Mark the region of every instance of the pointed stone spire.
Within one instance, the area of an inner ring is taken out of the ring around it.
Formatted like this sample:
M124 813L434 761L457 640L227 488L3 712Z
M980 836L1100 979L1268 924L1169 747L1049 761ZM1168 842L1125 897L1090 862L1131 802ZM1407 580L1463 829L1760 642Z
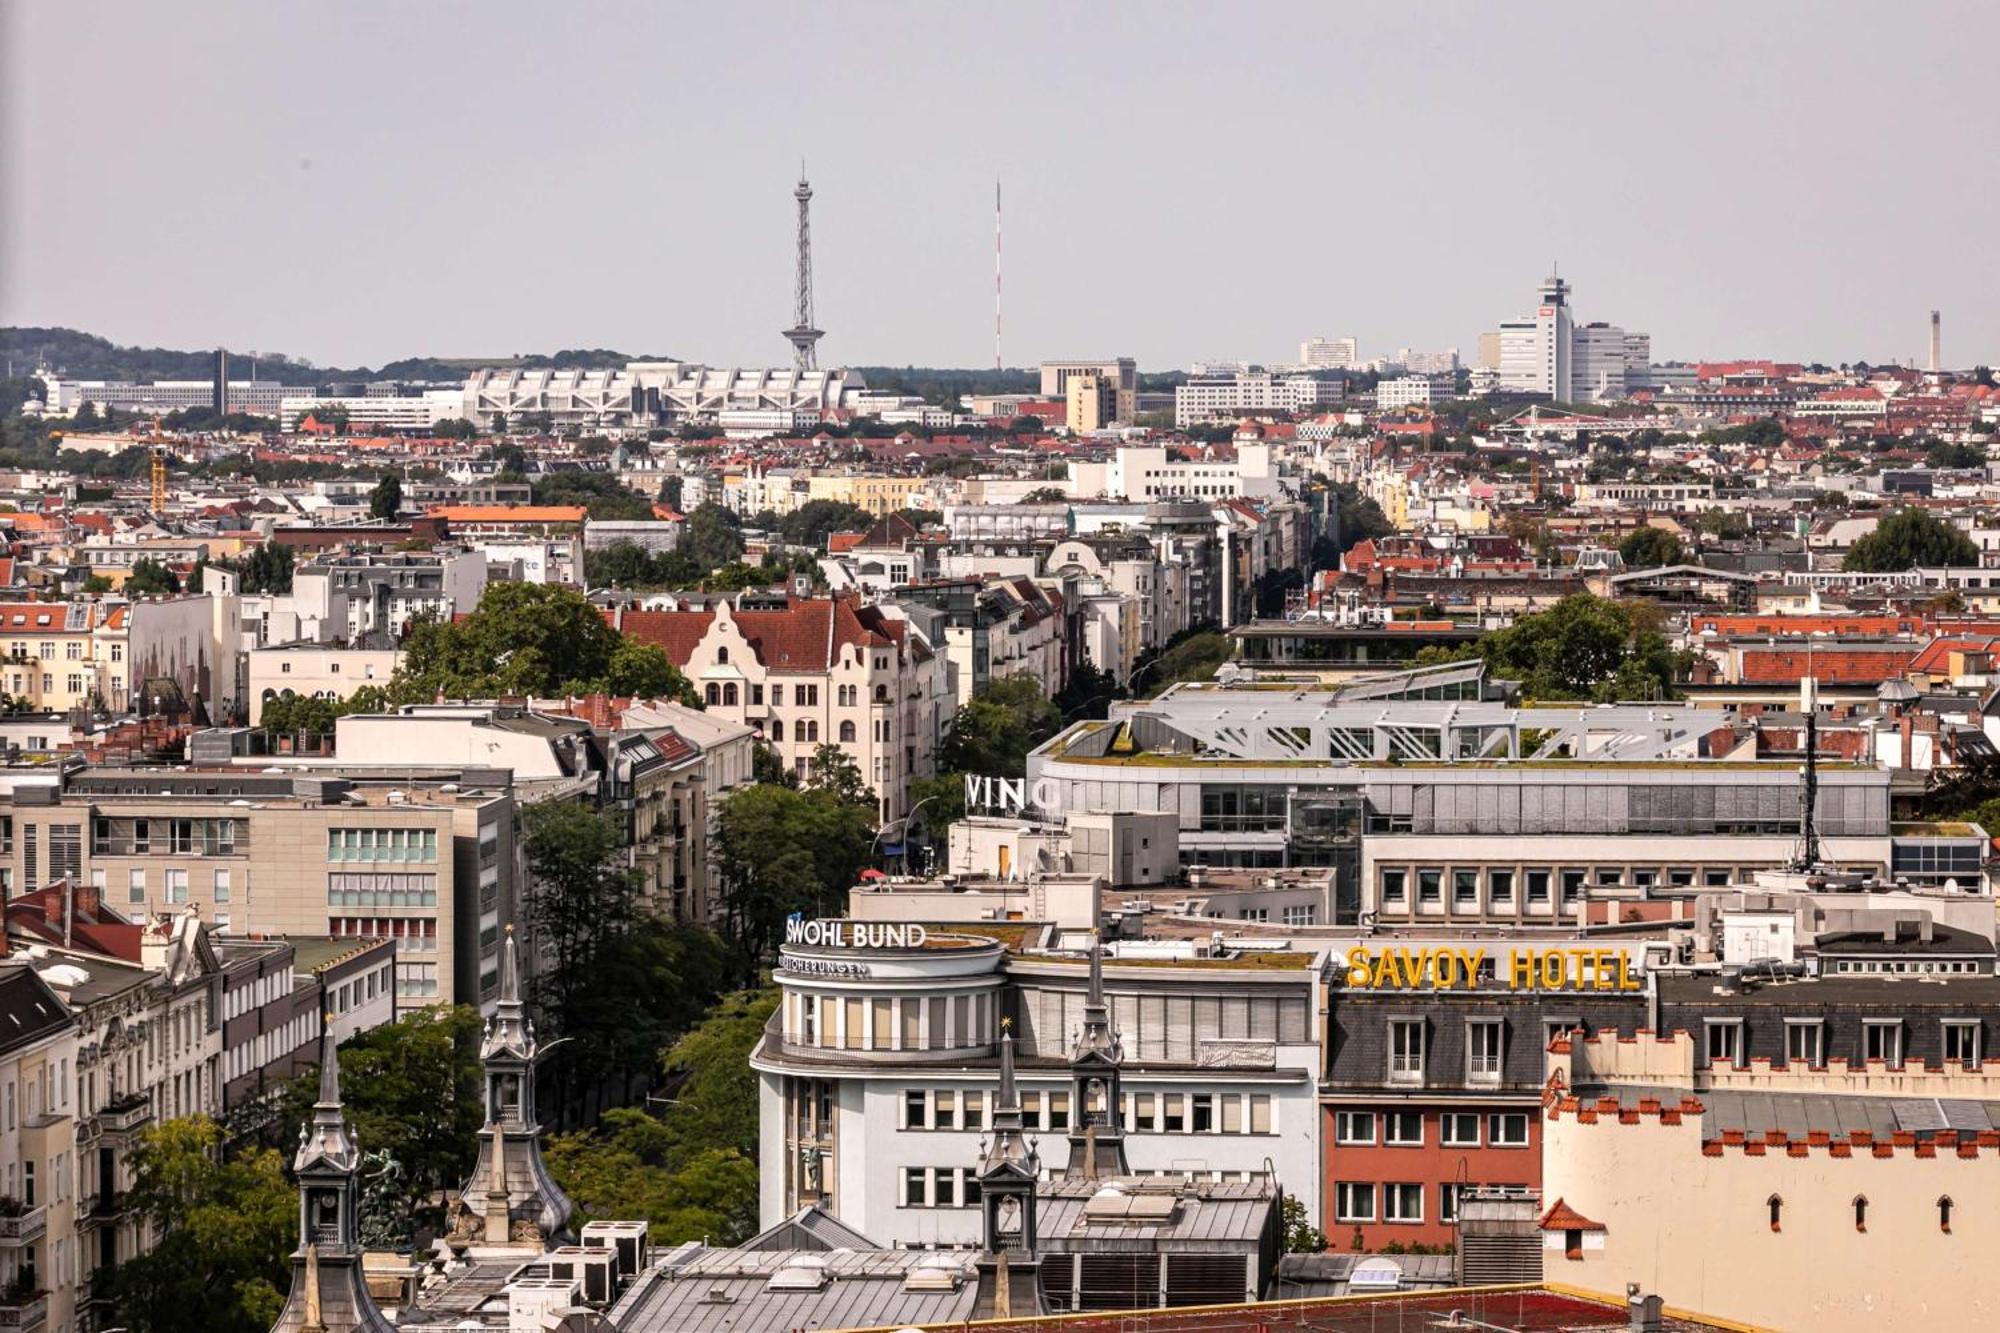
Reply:
M1089 955L1089 980L1084 1009L1082 1033L1072 1058L1090 1052L1114 1061L1122 1058L1122 1051L1117 1037L1111 1026L1108 1007L1103 991L1101 944L1093 939Z
M358 1165L359 1153L346 1123L341 1097L337 1045L332 1015L324 1015L321 1043L319 1095L313 1109L313 1118L295 1155L294 1174L298 1175L315 1169L340 1173L352 1173Z
M1026 1165L1029 1154L1023 1135L1023 1113L1016 1085L1014 1059L1014 1040L1011 1030L1011 1020L1002 1019L1000 1076L991 1123L993 1136L983 1156L980 1171L982 1178L1009 1165Z
M491 1171L485 1198L484 1239L487 1245L506 1245L510 1240L509 1195L506 1182L505 1134L502 1126L497 1123L492 1126L492 1146Z
M1073 1179L1093 1180L1131 1174L1124 1152L1121 1122L1122 1094L1122 1046L1111 1025L1103 988L1101 943L1093 939L1089 959L1090 969L1082 1032L1071 1052L1070 1152L1066 1175Z
M498 991L493 1016L487 1021L481 1054L482 1060L490 1061L496 1056L509 1055L522 1060L533 1060L535 1044L531 1028L527 1021L520 989L517 944L511 922L507 927L501 950Z

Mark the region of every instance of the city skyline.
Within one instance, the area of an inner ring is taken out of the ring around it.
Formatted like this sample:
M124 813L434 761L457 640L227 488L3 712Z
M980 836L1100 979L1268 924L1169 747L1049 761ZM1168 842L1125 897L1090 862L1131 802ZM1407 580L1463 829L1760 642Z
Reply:
M1942 22L1857 33L1829 8L1485 11L1471 7L1333 15L1287 9L945 11L869 6L824 13L626 14L522 43L522 9L499 5L476 27L445 11L350 7L335 13L216 4L188 14L7 5L3 160L9 178L53 187L13 191L0 241L0 324L64 324L137 345L266 347L336 365L607 346L722 364L785 364L798 158L813 179L817 311L823 364L991 364L993 182L1007 185L1007 364L1078 355L1131 355L1155 370L1209 358L1284 361L1305 337L1357 334L1365 355L1475 343L1522 310L1554 260L1576 288L1579 317L1620 319L1652 332L1657 359L1925 360L1930 309L1943 310L1946 363L1967 366L2000 355L2000 271L1944 256L1980 253L1992 187L1959 166L1953 127L1977 123L1975 57L1997 21L1971 6L1939 7ZM89 96L51 52L88 49ZM1937 191L1864 182L1892 164L1895 181L1954 181ZM186 71L170 99L147 74Z

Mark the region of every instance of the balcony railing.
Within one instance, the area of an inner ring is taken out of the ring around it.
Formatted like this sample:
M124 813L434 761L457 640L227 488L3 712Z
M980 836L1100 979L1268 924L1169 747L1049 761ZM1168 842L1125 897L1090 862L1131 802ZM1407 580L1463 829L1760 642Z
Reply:
M49 1299L47 1293L38 1293L30 1297L19 1297L0 1294L0 1329L21 1330L37 1330L44 1327L48 1310Z
M32 1243L40 1238L46 1232L47 1212L46 1205L40 1205L13 1216L0 1216L0 1247L20 1246Z
M97 1117L100 1130L104 1132L129 1132L152 1120L152 1110L150 1096L146 1094L139 1094L122 1099L108 1106Z

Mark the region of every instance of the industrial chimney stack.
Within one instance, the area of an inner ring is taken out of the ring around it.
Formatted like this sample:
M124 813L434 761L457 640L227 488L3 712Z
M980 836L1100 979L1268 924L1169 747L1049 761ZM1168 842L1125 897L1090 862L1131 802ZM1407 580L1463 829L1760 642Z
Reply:
M1936 373L1942 371L1941 358L1941 313L1935 309L1930 312L1929 372Z

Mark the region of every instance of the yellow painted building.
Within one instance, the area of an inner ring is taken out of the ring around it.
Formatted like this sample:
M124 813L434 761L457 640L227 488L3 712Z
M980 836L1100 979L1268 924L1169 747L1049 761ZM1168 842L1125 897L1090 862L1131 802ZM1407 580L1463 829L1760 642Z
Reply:
M808 479L808 500L827 500L850 504L873 515L882 516L910 507L921 507L926 497L927 478L869 475L815 475Z
M15 603L0 612L0 690L33 711L61 711L98 702L122 710L128 693L127 628L128 607L119 603Z

